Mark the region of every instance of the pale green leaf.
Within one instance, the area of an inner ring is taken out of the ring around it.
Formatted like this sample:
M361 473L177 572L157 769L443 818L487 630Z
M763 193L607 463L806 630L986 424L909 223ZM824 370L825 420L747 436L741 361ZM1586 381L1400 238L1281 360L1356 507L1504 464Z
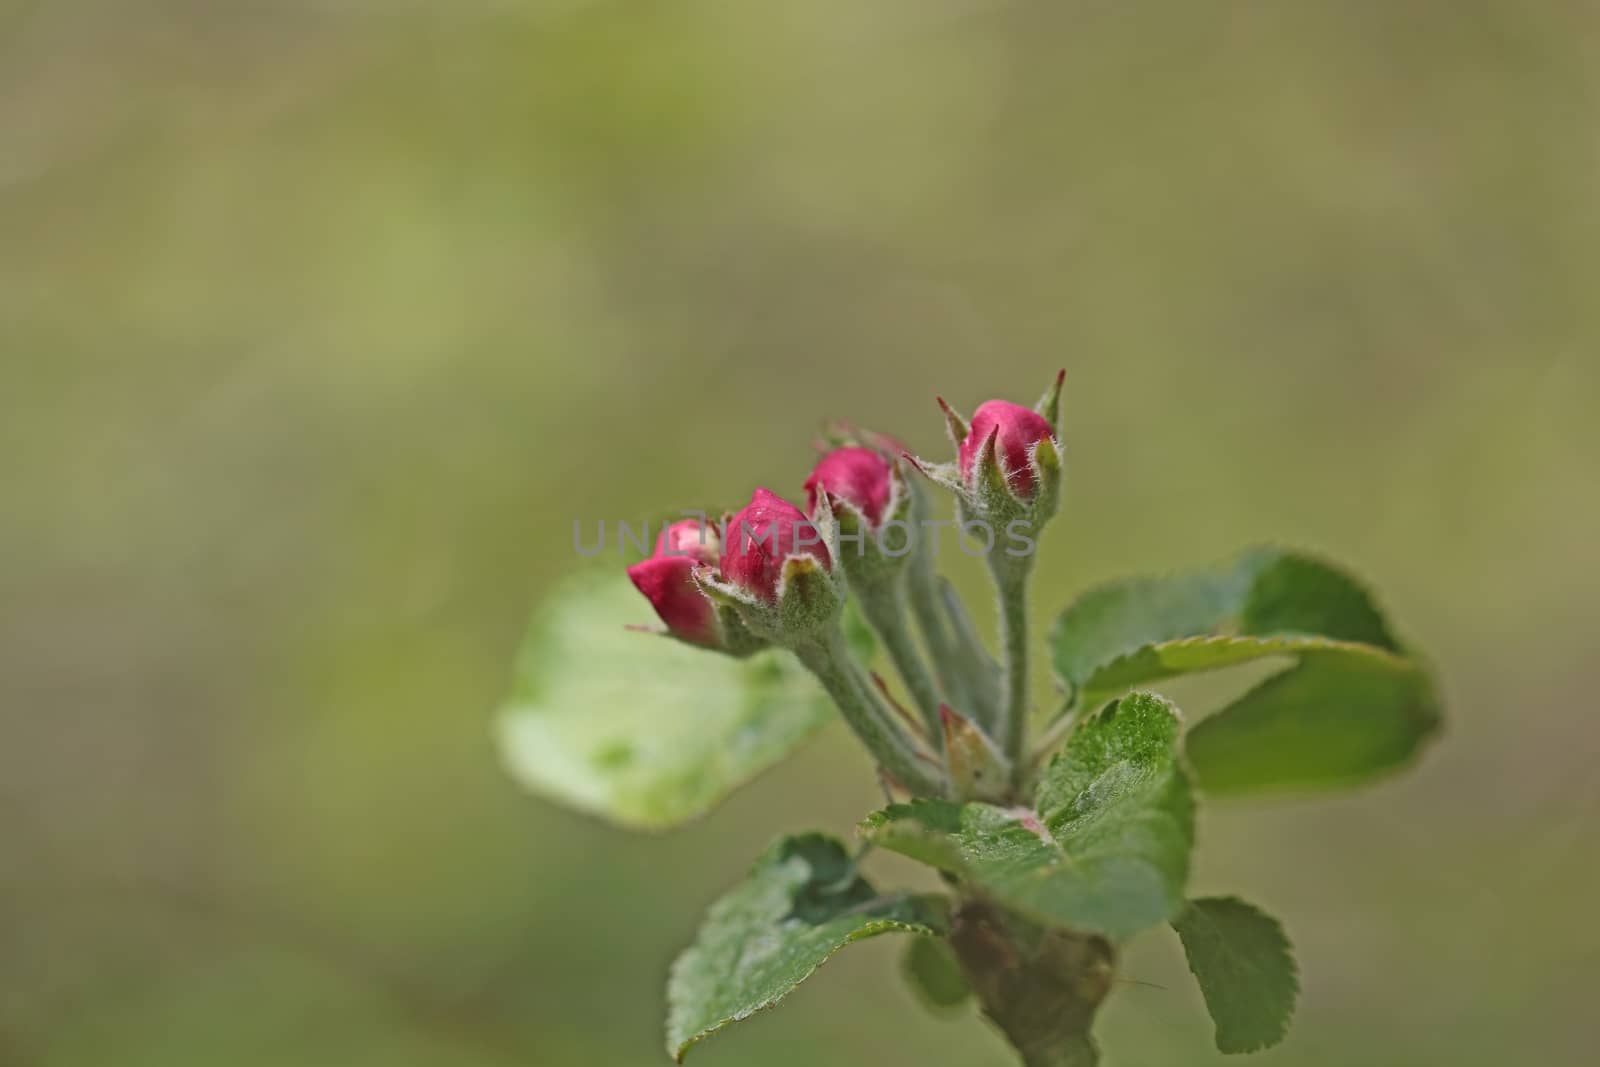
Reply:
M1299 991L1298 975L1289 940L1278 922L1258 909L1236 898L1196 899L1173 924L1182 941L1191 970L1196 977L1213 1020L1217 1047L1224 1053L1252 1052L1277 1044L1286 1035Z
M938 895L880 895L856 873L852 859L838 840L818 834L782 838L763 855L746 879L713 904L692 945L679 956L671 971L668 988L667 1048L680 1063L690 1046L730 1024L774 1005L844 945L883 933L904 932L926 935L943 933L947 920L947 899Z
M1104 934L1118 941L1175 916L1182 909L1193 841L1193 803L1176 750L1180 726L1175 707L1160 697L1136 692L1109 706L1077 727L1066 749L1043 773L1034 809L1007 809L985 804L927 800L891 806L865 820L861 831L869 841L959 876L1011 909L1042 923Z
M581 574L553 592L542 605L521 650L513 694L498 718L497 738L506 767L527 788L579 809L634 828L665 829L701 815L734 789L785 756L835 713L822 690L788 653L772 651L741 660L626 627L655 623L650 607L620 570Z

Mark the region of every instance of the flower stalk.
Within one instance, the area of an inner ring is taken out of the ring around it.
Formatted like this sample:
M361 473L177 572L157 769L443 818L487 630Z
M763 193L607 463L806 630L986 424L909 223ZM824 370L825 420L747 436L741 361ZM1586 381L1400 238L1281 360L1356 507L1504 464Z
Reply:
M1020 774L1025 772L1025 753L1029 710L1029 652L1027 606L1028 577L1031 571L1031 556L1005 560L992 556L990 568L997 588L1001 642L1003 654L1003 679L1001 707L994 732L1002 750Z
M805 483L809 509L816 518L833 523L832 552L867 622L879 637L918 710L929 738L939 739L939 710L944 695L929 671L909 625L906 609L906 583L921 554L912 531L920 509L920 498L886 448L850 442L825 453ZM899 527L905 543L890 543L891 526ZM881 446L888 440L875 435L871 439Z
M822 684L857 737L884 769L901 786L915 795L938 796L944 793L943 775L936 760L918 747L899 722L895 714L864 676L849 652L840 629L835 627L821 639L798 642L791 647L801 662Z
M998 710L998 694L995 683L997 668L979 640L952 587L938 574L936 556L919 540L905 573L905 598L930 657L942 697L969 714L986 729L991 727ZM906 478L913 528L920 530L929 513L926 490L919 482Z
M942 702L939 689L926 665L908 624L902 592L898 582L888 587L862 593L859 598L862 614L879 638L911 696L931 737L938 737L939 709Z

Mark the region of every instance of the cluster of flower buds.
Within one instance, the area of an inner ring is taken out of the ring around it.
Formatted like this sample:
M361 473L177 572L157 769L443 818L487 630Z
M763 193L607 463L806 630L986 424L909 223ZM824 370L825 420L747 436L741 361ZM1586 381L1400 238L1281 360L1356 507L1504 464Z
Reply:
M629 568L629 575L674 638L698 647L742 656L770 645L790 650L817 676L890 780L911 793L1008 802L1015 794L1027 707L1023 588L1038 531L1058 508L1062 465L1058 428L1061 375L1033 410L998 399L983 403L966 423L940 398L956 454L954 463L931 463L915 458L893 437L836 427L827 450L804 483L806 511L765 488L757 489L747 505L715 526L691 519L663 529L653 556ZM979 528L1000 597L1004 671L981 645L951 586L936 573L925 490L908 474L913 469L955 493L963 535ZM840 619L848 595L876 634L915 704L915 713L899 706L879 676L866 674L843 641ZM1002 528L1013 538L1002 551L995 533Z
M1001 400L989 400L975 410L969 424L940 397L950 439L957 449L957 463L922 465L928 477L954 491L961 506L963 522L976 521L1002 526L1021 520L1037 530L1057 512L1059 502L1063 457L1057 431L1061 390L1065 374L1061 371L1034 409Z

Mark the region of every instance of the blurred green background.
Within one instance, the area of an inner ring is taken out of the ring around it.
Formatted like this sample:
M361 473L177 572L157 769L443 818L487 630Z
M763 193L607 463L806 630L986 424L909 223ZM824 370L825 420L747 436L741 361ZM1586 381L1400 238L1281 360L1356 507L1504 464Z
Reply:
M1600 973L1596 627L1600 368L1600 12L1572 0L1145 2L602 0L0 0L0 1062L9 1065L660 1065L663 972L704 908L780 830L847 827L877 799L868 763L837 727L697 826L659 839L627 835L522 796L501 772L487 730L531 604L573 563L572 519L652 518L688 503L741 503L757 483L797 494L820 420L846 416L941 450L935 391L967 410L992 394L1032 400L1058 365L1068 368L1068 505L1044 545L1039 614L1113 573L1203 563L1262 538L1315 546L1368 576L1404 632L1436 657L1450 705L1449 732L1414 772L1349 796L1214 806L1204 814L1197 890L1244 893L1284 918L1299 947L1306 990L1296 1029L1263 1065L1577 1064L1591 1057ZM1008 1065L983 1025L926 1021L894 975L896 944L853 947L781 1007L698 1049L702 1065ZM1099 1030L1116 1066L1211 1063L1209 1025L1172 936L1139 941Z

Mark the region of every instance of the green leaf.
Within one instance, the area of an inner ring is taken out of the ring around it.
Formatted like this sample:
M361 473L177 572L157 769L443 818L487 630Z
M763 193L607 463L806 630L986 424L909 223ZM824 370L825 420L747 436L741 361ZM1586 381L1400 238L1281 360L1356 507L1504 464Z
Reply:
M1051 637L1054 666L1080 708L1093 708L1134 686L1193 672L1218 669L1268 657L1292 658L1294 665L1193 729L1188 744L1188 757L1201 788L1213 792L1351 783L1407 763L1439 725L1439 707L1427 671L1396 642L1368 593L1350 577L1320 560L1275 549L1256 549L1223 566L1161 579L1140 578L1107 584L1083 595L1059 617Z
M1004 905L1035 921L1123 939L1180 913L1193 842L1193 802L1176 751L1180 725L1176 709L1162 697L1135 692L1078 725L1064 752L1043 772L1034 809L1007 809L985 804L927 800L894 805L869 817L860 827L867 840L965 879Z
M944 940L933 938L918 938L910 942L902 958L902 972L908 984L923 1005L936 1014L948 1014L966 1002L972 995L972 991L951 948Z
M1110 583L1085 592L1058 617L1048 637L1056 674L1070 689L1075 704L1092 708L1099 703L1084 692L1095 684L1097 672L1144 646L1212 631L1229 615L1230 605L1238 599L1233 587L1238 583L1231 572L1204 572L1163 578L1133 578Z
M703 814L734 789L784 757L835 713L820 687L786 652L764 652L743 661L626 627L653 622L652 611L621 571L582 573L553 592L541 607L521 650L513 694L498 718L497 741L511 774L530 789L578 809L633 828L666 829Z
M1201 787L1211 794L1240 793L1276 788L1321 787L1355 784L1410 762L1441 722L1438 703L1430 677L1414 663L1351 648L1302 655L1298 665L1271 678L1193 728L1186 741L1187 757Z
M935 895L880 896L855 871L853 861L840 842L820 834L783 837L762 856L746 879L713 904L693 944L677 958L668 982L667 1052L680 1062L690 1046L728 1025L774 1005L843 946L879 934L898 931L927 935L942 933L947 921L947 898Z
M1347 575L1313 558L1276 549L1252 549L1221 566L1159 578L1141 577L1108 583L1084 593L1058 617L1050 638L1056 671L1085 707L1092 707L1131 685L1191 670L1206 669L1207 664L1165 665L1140 653L1167 643L1204 636L1260 637L1289 635L1314 636L1400 653L1369 595Z
M1191 971L1195 974L1215 1025L1216 1045L1223 1053L1248 1053L1275 1045L1286 1036L1300 986L1290 944L1280 924L1257 908L1235 898L1196 899L1173 924L1183 943Z

